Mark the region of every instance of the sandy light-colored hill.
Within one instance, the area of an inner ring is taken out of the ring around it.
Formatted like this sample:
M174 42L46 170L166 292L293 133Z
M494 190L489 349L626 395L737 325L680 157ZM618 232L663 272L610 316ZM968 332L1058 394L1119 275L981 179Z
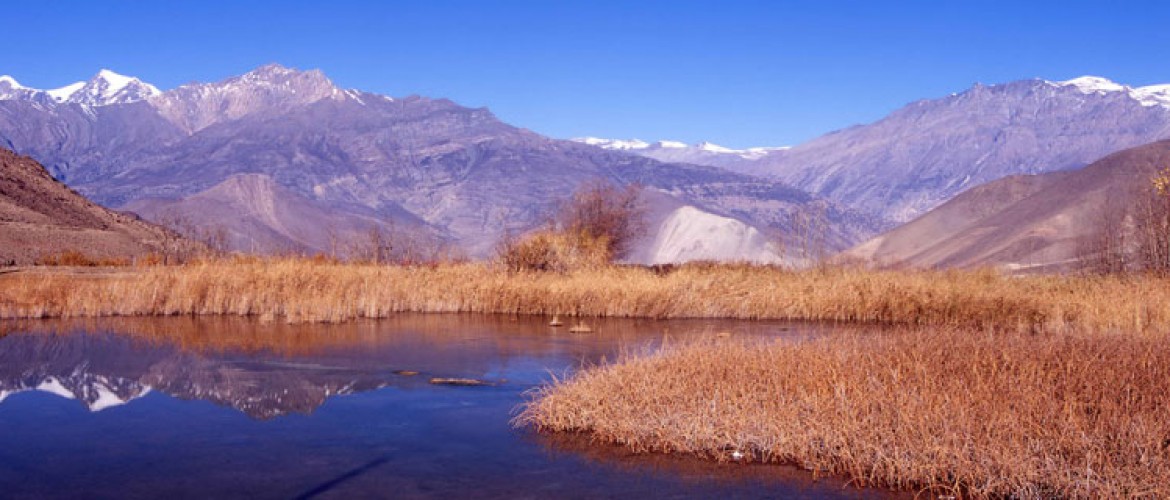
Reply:
M178 240L173 234L141 220L134 215L112 211L95 204L56 180L38 162L5 149L0 149L0 264L30 264L45 256L71 250L78 251L92 258L130 258L152 252L160 252Z
M998 266L1017 271L1056 269L1073 267L1084 250L1086 239L1094 236L1103 226L1105 215L1131 205L1159 170L1170 166L1170 141L1161 141L1112 154L1079 170L1006 178L974 188L916 219L845 252L843 256L867 260L883 266L952 267Z

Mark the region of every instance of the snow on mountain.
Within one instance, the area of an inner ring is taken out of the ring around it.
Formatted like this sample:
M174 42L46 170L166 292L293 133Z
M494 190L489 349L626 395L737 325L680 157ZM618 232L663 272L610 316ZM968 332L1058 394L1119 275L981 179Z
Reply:
M1083 76L1069 80L1049 83L1056 86L1065 87L1074 87L1086 94L1098 94L1105 95L1115 93L1123 93L1145 106L1157 106L1170 107L1170 84L1163 84L1140 87L1131 87L1117 83L1105 78L1093 76Z
M650 147L649 143L642 141L638 139L624 140L607 139L592 137L584 137L582 138L571 139L577 142L601 147L605 149L616 150L633 150L644 149Z
M100 203L131 210L149 219L181 207L204 227L224 228L234 249L261 251L280 248L329 249L329 229L338 229L337 224L311 224L312 220L348 221L351 227L369 227L369 220L393 221L397 229L419 233L411 238L454 247L473 257L489 257L503 233L519 234L541 223L550 207L586 181L601 178L619 185L637 184L722 216L738 219L763 231L789 229L793 215L817 200L782 183L681 161L672 164L621 151L547 138L500 121L487 108L467 108L446 100L411 95L392 102L374 94L340 90L319 70L301 71L274 64L220 82L187 84L137 103L96 107L0 101L0 142L35 158L43 158L49 171ZM264 189L262 193L280 193L279 206L299 207L274 220L259 213L228 211L222 201L243 202L249 186L263 187L266 182L281 189ZM828 229L840 249L873 235L875 225L862 215L843 209L833 213L842 224ZM647 151L743 159L711 145L703 147L665 142L646 144ZM104 74L110 90L122 81ZM289 218L289 214L317 214L317 218ZM269 180L240 184L232 179ZM632 140L618 147L642 147ZM333 233L349 239L349 231Z
M719 167L721 162L758 159L773 152L785 150L789 147L758 147L743 149L732 149L709 142L702 142L692 145L680 141L662 140L652 143L636 139L625 140L590 137L570 139L574 141L611 150L625 151L660 160L704 164L713 164Z
M158 88L135 78L122 75L106 69L102 69L93 77L63 99L64 102L93 106L99 106L128 103L143 100L161 93Z
M4 74L0 78L0 100L18 99L21 100L37 100L37 96L43 94L40 90L31 89L22 85L13 77Z
M21 85L12 77L8 75L0 75L0 86L3 86L5 88L14 90L17 89L22 89L26 88Z
M908 222L972 187L1009 176L1079 168L1118 150L1170 138L1170 86L1130 88L1099 77L1083 77L1061 82L1036 79L992 85L976 84L967 90L944 97L913 102L872 123L853 126L821 136L782 153L728 166L733 170L775 179L866 213L899 222Z
M77 92L83 87L85 86L86 82L81 81L58 88L44 91L47 94L56 102L62 103L67 101L71 96Z
M85 106L102 106L128 103L143 100L162 93L158 88L137 78L125 76L103 68L88 81L80 81L58 88L46 90L29 88L21 85L11 76L0 76L0 100L13 99L33 100L66 104L77 104Z

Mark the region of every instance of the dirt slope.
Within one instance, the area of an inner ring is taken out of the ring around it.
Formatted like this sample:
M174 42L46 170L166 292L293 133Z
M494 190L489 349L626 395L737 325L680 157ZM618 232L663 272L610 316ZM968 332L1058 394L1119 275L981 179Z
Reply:
M1129 205L1159 169L1170 167L1170 141L1160 141L1110 155L1079 170L1027 176L1013 176L974 188L916 219L845 252L845 256L869 260L881 265L904 265L918 267L951 267L1002 266L1011 269L1052 269L1073 265L1083 240L1100 228L1105 212Z
M51 177L45 168L31 158L20 156L6 149L0 149L0 264L31 264L44 255L70 250L76 250L95 258L130 258L154 251L161 251L168 242L172 243L177 239L160 227L144 222L134 215L112 211L95 204Z

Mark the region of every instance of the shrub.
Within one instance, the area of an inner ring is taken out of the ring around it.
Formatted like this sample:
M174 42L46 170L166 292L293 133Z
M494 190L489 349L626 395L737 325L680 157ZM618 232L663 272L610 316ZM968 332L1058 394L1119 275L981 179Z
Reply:
M519 239L506 239L500 250L500 260L507 269L514 272L531 271L567 272L572 270L591 269L606 265L610 261L609 242L605 237L594 237L586 233L543 230Z
M64 266L85 267L108 266L125 266L129 265L129 261L124 258L115 258L111 257L99 258L91 257L80 251L76 250L67 250L57 253L45 254L36 260L35 264L41 266Z
M645 231L644 210L639 201L639 187L635 185L620 187L604 181L592 181L583 185L567 200L561 203L555 220L559 228L566 233L578 235L582 239L589 242L602 244L606 253L606 260L610 261L627 256L632 242Z

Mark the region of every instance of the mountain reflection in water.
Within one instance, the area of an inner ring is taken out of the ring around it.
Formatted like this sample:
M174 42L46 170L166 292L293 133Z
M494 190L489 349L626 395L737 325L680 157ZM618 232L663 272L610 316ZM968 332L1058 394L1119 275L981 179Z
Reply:
M0 322L0 497L242 497L259 498L384 496L397 497L557 497L720 496L743 497L800 496L873 496L875 492L843 488L840 481L812 482L808 474L786 467L746 467L670 457L636 456L568 436L547 436L511 428L509 421L526 390L587 364L669 342L716 337L717 332L769 341L824 334L833 328L775 323L710 321L593 320L594 333L576 334L547 326L545 319L473 315L401 315L391 319L330 325L263 322L245 318L145 318ZM432 377L469 378L493 382L487 387L444 387L429 384Z

